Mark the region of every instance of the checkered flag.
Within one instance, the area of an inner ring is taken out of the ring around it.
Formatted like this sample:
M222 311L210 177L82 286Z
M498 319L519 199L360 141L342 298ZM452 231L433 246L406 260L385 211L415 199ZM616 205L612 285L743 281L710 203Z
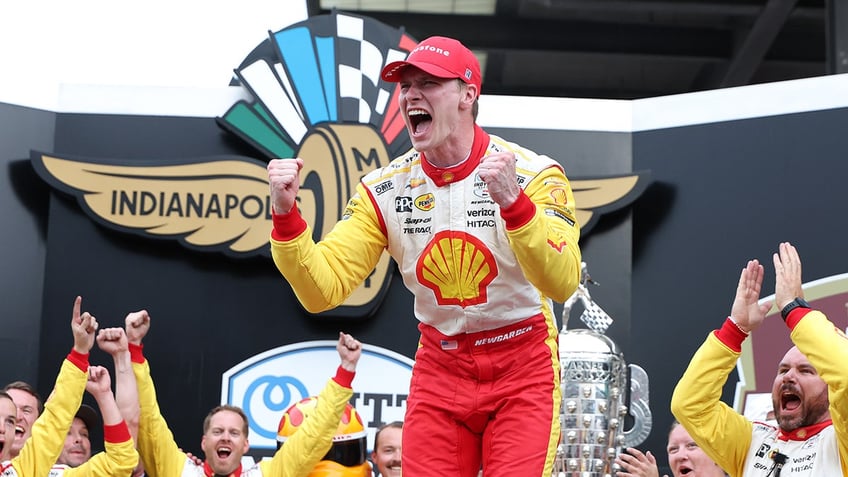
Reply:
M388 85L380 79L380 74L388 56L392 53L385 45L398 45L399 32L377 27L373 19L341 14L337 14L336 56L339 60L338 68L339 84L340 118L354 119L361 123L370 123L378 127L382 124L387 105L389 101L393 84Z
M612 323L613 320L606 312L591 299L582 298L581 300L584 305L584 310L579 319L588 326L592 330L603 335Z
M562 331L566 332L568 319L574 304L578 301L583 305L584 309L579 319L592 330L603 335L612 323L613 319L598 305L593 300L586 286L588 284L600 285L589 276L586 262L581 262L581 276L579 284L573 294L563 303L562 320Z

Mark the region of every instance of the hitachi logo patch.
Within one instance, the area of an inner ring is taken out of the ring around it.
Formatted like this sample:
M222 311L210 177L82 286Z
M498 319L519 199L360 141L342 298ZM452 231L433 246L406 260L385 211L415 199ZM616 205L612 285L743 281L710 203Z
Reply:
M511 331L503 334L481 339L475 341L474 346L479 346L506 341L521 335L532 330L533 326L528 326L526 327Z

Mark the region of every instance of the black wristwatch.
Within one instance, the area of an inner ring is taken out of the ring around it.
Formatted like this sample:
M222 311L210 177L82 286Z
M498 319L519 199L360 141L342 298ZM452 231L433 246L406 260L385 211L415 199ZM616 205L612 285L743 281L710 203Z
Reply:
M802 307L805 308L811 308L810 304L802 298L796 297L793 301L789 302L781 311L781 315L784 321L786 320L789 313L796 308Z

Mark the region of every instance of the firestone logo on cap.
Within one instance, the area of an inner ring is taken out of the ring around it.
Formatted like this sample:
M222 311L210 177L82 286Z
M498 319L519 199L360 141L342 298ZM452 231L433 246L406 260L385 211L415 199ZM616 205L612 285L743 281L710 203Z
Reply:
M410 52L410 58L420 51L427 51L434 52L438 54L441 54L445 56L450 56L451 52L448 50L433 46L429 45L419 45Z
M391 82L396 82L400 80L397 72L408 66L414 66L428 73L441 78L459 78L467 83L476 85L479 93L481 86L481 76L479 64L474 54L457 40L445 37L431 37L424 40L411 50L406 60L392 62L385 66L382 72L382 79Z

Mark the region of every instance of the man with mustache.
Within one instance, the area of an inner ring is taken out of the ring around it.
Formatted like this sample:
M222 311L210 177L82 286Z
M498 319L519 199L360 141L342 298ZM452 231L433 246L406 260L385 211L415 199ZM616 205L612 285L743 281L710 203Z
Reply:
M403 425L403 421L395 421L384 425L379 428L375 435L374 447L371 456L375 468L376 466L376 475L383 477L401 477L401 469L402 433Z
M771 477L848 475L848 367L848 341L843 333L819 311L812 309L803 299L800 258L795 248L789 243L781 243L773 258L776 276L775 301L788 328L794 345L779 363L772 390L772 397L777 427L766 423L750 421L720 401L723 385L739 358L743 340L762 323L772 303L758 303L763 277L763 265L752 259L742 271L731 313L720 329L712 333L694 356L674 392L671 404L672 412L702 449L720 466L734 476L767 476Z
M77 467L86 462L91 458L91 451L90 432L94 429L97 424L98 420L96 411L90 406L83 404L77 412L65 440L65 444L62 452L57 460L57 464L66 466L71 468Z
M129 475L138 460L128 428L121 415L112 392L110 375L105 368L98 366L89 366L89 352L95 340L95 335L98 325L96 318L87 312L81 313L81 297L75 297L71 323L74 339L74 346L63 363L50 397L44 405L43 412L32 422L30 435L16 456L3 463L1 471L4 477L69 477L78 475L93 476L114 476ZM67 434L75 418L75 411L80 408L83 390L88 391L95 399L103 414L104 434L106 450L74 468L62 464L54 465L63 449ZM12 409L4 403L4 416L10 416Z

